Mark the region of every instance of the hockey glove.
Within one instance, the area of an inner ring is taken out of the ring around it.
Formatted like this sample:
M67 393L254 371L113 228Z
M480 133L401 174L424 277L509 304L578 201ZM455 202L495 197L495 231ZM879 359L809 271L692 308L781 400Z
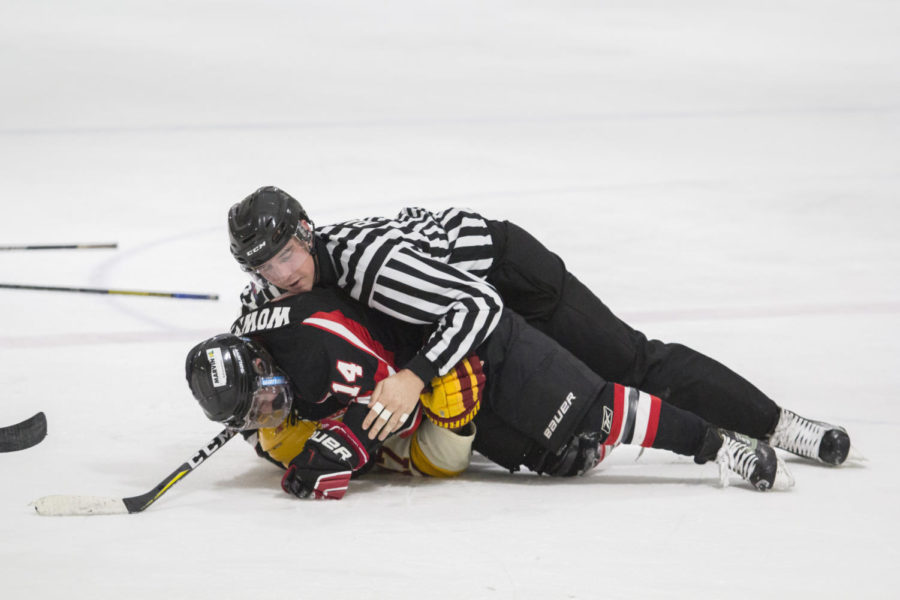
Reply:
M599 444L599 433L581 433L574 436L555 454L547 452L542 459L534 469L540 474L562 477L571 477L583 475L602 461L606 453L606 448Z
M352 473L367 463L370 457L364 447L350 429L340 422L326 419L321 422L320 429L316 430L309 439L303 451L291 461L282 480L282 488L287 492L301 498L312 496L317 499L339 499L343 497L347 489Z
M477 355L470 355L462 360L446 374L431 380L430 389L419 395L426 417L440 427L451 429L459 428L471 421L479 411L486 380L482 367L482 362Z

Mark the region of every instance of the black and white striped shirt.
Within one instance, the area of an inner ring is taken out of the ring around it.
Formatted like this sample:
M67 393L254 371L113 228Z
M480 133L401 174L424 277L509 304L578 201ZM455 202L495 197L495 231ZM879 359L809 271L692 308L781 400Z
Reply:
M405 322L434 326L418 355L407 364L397 366L410 369L426 383L436 376L445 374L458 362L484 341L497 324L502 310L502 301L496 290L484 280L493 262L492 240L484 218L473 212L455 208L435 213L419 208L406 208L394 219L375 217L318 227L315 233L321 242L317 246L320 264L329 257L337 282L320 281L320 285L334 285L368 306ZM253 310L266 299L277 297L279 290L272 285L261 291L251 284L241 297L246 310Z

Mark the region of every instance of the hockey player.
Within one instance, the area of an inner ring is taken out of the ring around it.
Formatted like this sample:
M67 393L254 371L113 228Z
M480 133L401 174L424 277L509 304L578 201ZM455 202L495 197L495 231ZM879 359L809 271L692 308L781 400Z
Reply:
M844 463L851 443L844 428L807 419L779 406L749 382L716 361L682 345L651 340L616 317L588 288L567 271L563 261L520 227L505 221L494 221L457 208L435 213L413 208L403 210L396 219L371 218L316 228L297 200L278 188L263 187L230 208L228 219L232 254L241 266L255 277L241 297L246 312L285 293L305 293L314 287L336 287L381 312L410 323L429 325L432 329L417 353L373 390L373 406L383 407L381 414L371 409L364 422L370 436L384 437L401 426L400 416L411 411L427 381L443 374L485 340L496 325L503 305L520 314L532 325L562 345L604 379L646 391L717 425L759 439L803 457L832 465Z
M287 295L241 317L232 327L232 335L217 336L194 347L186 359L186 376L194 395L209 418L246 430L258 430L259 449L286 466L283 489L301 497L341 498L353 473L367 466L378 453L382 464L411 462L411 469L428 474L453 474L463 469L468 456L471 430L454 443L450 433L438 434L430 424L421 428L422 409L431 423L455 429L475 421L474 449L513 471L523 465L537 472L563 476L581 475L597 464L608 446L624 443L664 449L695 458L698 463L716 460L723 472L734 471L759 490L792 485L792 480L770 446L716 427L649 394L603 380L564 349L509 310L503 311L491 336L445 376L436 378L411 413L401 415L401 429L381 448L381 441L366 436L364 423L376 386L417 353L428 330L387 318L355 302L336 290L316 290L300 295ZM299 419L320 421L319 429L301 426ZM403 436L413 438L404 446Z

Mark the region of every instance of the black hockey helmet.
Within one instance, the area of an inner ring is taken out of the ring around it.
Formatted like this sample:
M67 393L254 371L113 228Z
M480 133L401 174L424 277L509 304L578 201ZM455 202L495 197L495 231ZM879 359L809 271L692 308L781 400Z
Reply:
M220 334L196 345L188 353L185 364L186 378L193 395L208 418L240 429L251 429L276 426L286 418L291 408L290 384L286 376L277 369L271 356L264 348L247 338L239 338L231 334Z
M229 209L228 220L231 253L245 271L252 271L276 255L288 242L294 234L302 241L309 243L312 239L312 222L298 201L282 190L273 186L266 186L258 189L241 201ZM309 231L299 224L303 219L311 225Z

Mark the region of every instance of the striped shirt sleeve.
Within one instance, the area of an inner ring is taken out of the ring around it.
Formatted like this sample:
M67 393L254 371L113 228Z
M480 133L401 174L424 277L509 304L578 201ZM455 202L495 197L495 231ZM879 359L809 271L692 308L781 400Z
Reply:
M374 278L368 305L400 320L417 324L436 326L415 358L406 366L426 383L436 376L445 374L457 363L485 340L498 323L502 309L502 300L494 288L481 279L403 246L396 246Z
M406 322L433 327L431 333L418 354L406 365L397 365L409 369L426 382L449 371L459 361L482 343L497 324L502 310L501 298L494 288L484 281L493 263L494 249L486 221L478 214L464 209L454 208L434 213L421 208L406 208L394 219L374 217L318 227L315 234L324 242L337 281L328 284L342 289L352 297L379 311Z

